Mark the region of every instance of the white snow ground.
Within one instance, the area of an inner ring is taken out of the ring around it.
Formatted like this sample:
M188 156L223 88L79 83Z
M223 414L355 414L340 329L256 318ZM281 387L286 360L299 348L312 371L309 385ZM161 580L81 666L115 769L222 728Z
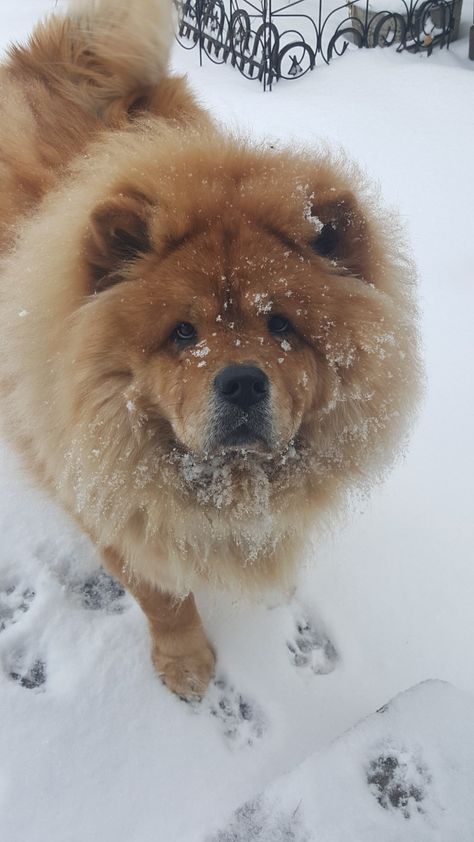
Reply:
M388 480L331 536L316 536L291 604L270 607L236 604L230 596L197 595L207 629L218 652L218 679L199 709L186 706L160 686L150 665L145 620L131 599L99 575L94 550L60 511L28 484L7 448L0 451L0 835L3 842L192 842L208 837L222 842L290 840L328 842L474 842L472 795L474 783L474 583L472 505L472 414L473 212L474 64L467 60L467 31L472 9L466 8L460 41L428 59L387 50L353 51L297 81L279 84L269 95L228 67L198 66L197 52L174 51L175 69L188 72L193 87L219 117L257 137L344 146L379 182L386 202L398 206L409 230L420 272L428 382L427 397L407 455ZM23 0L15 6L0 0L0 38L3 43L26 35L37 16L55 5L52 0ZM343 737L343 733L401 691L428 678L451 682L459 692L435 681L400 697L385 715L369 718ZM269 785L268 793L248 813L247 826L228 816L244 802L252 801ZM408 793L407 819L404 814L400 777Z

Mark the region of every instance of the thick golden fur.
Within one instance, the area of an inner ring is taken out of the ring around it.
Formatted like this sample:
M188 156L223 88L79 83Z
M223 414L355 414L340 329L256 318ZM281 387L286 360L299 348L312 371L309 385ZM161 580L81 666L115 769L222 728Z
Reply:
M27 48L14 47L2 72L0 220L4 250L0 309L2 348L0 368L6 429L33 473L89 533L118 575L124 568L129 582L185 597L201 579L244 590L289 581L309 524L321 513L331 511L346 490L369 483L393 460L415 403L418 361L412 266L400 241L397 221L378 208L360 172L345 160L323 153L276 151L224 134L197 105L180 79L165 78L169 20L165 2L114 3L115 19L110 2L87 3L84 12L42 23ZM252 362L268 374L271 391L273 446L245 451L209 449L210 399L214 377L227 364ZM180 349L172 332L181 321L197 325L197 343ZM268 333L267 322L271 313L286 315L294 329L282 339ZM156 15L162 27L146 26Z

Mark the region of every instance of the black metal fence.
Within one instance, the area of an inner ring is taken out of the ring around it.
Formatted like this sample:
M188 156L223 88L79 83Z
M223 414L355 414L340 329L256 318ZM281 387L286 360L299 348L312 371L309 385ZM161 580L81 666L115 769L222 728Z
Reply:
M319 60L328 64L335 55L341 56L351 44L357 47L392 46L398 51L406 50L430 54L436 47L447 46L457 34L462 0L351 0L342 4L336 0L295 0L280 6L276 0L176 0L179 19L178 40L185 49L199 49L201 64L204 55L216 64L231 63L247 78L259 80L265 89L271 89L273 82L282 79L295 79L314 69ZM385 5L392 6L390 10L383 9Z

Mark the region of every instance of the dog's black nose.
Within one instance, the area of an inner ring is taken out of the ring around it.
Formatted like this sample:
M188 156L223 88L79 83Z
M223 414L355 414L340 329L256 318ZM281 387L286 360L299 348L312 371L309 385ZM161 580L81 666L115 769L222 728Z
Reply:
M265 373L256 366L241 364L228 366L219 372L214 381L214 388L218 395L227 402L235 405L245 411L268 396L269 390L269 382Z

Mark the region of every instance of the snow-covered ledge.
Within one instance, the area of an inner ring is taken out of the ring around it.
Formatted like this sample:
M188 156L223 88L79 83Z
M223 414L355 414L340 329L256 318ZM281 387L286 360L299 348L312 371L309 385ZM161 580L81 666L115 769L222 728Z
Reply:
M474 754L474 699L445 682L432 680L424 682L402 693L333 742L327 749L311 756L303 764L268 787L259 798L243 805L230 819L228 825L209 835L194 837L193 842L336 842L472 842L474 831Z

